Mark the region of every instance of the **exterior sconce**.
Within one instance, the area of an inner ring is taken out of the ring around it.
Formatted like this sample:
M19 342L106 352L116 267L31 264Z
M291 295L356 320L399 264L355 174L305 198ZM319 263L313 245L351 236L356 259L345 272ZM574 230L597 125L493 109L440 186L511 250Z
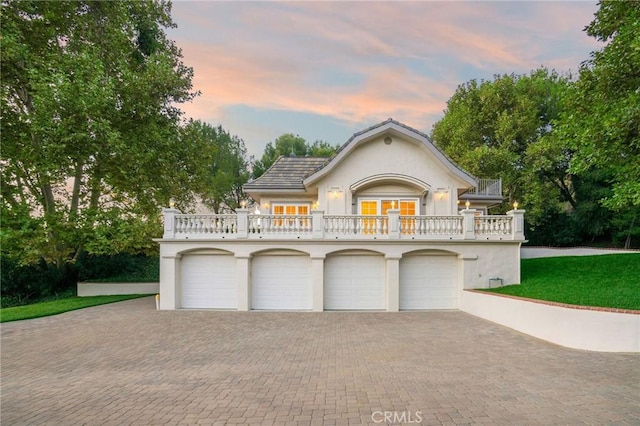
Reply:
M270 207L270 205L267 201L267 203L264 203L264 207L267 209L271 208Z
M336 187L333 187L329 189L329 194L330 198L335 199L337 199L341 197L342 191L341 189Z
M468 210L470 206L470 202L468 199L465 203L466 210L467 208Z
M514 200L513 205L514 210L517 210L518 209L518 205L519 205L517 201L515 201Z
M319 205L319 201L315 200L317 201L314 201L312 205L312 209L318 209Z

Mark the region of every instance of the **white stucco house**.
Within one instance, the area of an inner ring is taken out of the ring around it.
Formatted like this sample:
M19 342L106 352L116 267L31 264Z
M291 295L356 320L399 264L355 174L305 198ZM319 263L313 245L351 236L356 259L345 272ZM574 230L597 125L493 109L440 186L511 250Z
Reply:
M447 158L425 134L394 120L390 119L353 135L332 158L281 157L263 176L245 185L245 190L257 203L249 209L239 209L236 214L210 215L188 215L171 208L164 210L164 235L160 240L160 309L303 310L388 310L458 309L462 289L487 288L499 278L505 284L520 283L520 246L524 239L523 211L515 207L505 215L487 215L487 207L502 201L500 180L476 179Z

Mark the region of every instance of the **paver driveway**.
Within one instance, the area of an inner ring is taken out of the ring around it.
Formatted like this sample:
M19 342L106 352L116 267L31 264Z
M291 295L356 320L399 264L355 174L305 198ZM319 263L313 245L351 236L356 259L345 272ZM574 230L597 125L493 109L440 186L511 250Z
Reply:
M386 421L429 424L640 424L640 357L636 354L607 354L564 349L460 312L368 313L325 312L311 313L156 311L153 298L144 298L67 313L59 316L2 324L1 425L142 424L382 424Z

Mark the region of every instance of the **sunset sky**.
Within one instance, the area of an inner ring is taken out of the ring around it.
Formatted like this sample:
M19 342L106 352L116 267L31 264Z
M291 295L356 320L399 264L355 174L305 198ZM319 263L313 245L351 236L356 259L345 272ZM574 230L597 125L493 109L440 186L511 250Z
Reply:
M194 68L194 88L202 93L196 100L182 107L187 116L223 128L243 139L250 155L260 157L266 144L284 133L298 134L310 142L320 139L335 145L344 143L353 133L391 117L429 134L433 124L441 118L447 102L458 85L473 79L492 79L494 74L526 73L541 66L575 74L581 62L601 46L582 31L598 8L595 1L550 2L421 1L417 2L231 2L174 0L172 16L178 28L167 32L183 51L184 63Z

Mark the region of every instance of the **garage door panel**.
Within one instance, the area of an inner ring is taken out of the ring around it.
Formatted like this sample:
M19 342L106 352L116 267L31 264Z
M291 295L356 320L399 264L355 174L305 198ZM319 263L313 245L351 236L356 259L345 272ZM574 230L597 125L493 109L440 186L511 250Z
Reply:
M252 309L277 310L306 310L311 309L311 294L310 259L305 256L265 255L252 258Z
M375 310L384 309L385 305L384 272L384 260L382 256L359 255L342 255L327 258L325 262L325 309L342 310Z
M425 309L457 309L456 266L456 258L452 256L425 256L408 256L400 261L400 310Z
M205 309L211 308L224 309L237 309L237 286L235 276L235 257L226 255L185 255L182 260L181 270L182 296L182 308Z

